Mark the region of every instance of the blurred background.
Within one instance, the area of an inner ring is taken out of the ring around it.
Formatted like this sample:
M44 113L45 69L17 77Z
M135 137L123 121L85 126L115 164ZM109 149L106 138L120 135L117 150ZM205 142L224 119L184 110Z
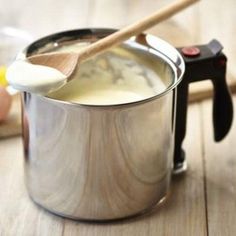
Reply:
M95 27L104 27L119 28L131 23L173 1L169 0L78 0L36 0L32 1L22 0L0 0L1 7L0 10L0 28L7 26L14 27L25 31L32 35L34 39L59 31L76 28ZM183 46L206 43L215 38L219 40L224 45L225 51L229 59L228 76L228 82L233 92L236 87L235 79L236 77L236 40L234 39L236 32L236 28L234 24L236 17L236 0L203 0L168 20L150 29L149 32L164 39L175 46ZM210 84L203 85L199 84L193 88L193 92L202 93L201 98L209 96Z

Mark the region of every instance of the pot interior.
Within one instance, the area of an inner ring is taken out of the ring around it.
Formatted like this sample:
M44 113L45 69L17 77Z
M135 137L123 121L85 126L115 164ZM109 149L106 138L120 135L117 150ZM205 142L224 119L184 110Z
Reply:
M182 76L184 69L184 65L181 57L176 50L165 42L153 36L147 35L140 35L134 37L120 45L111 49L80 64L72 75L75 79L72 80L60 89L55 92L48 94L47 98L60 101L85 105L92 105L105 106L127 104L146 101L162 96L177 86ZM59 51L64 52L77 52L83 47L109 34L113 30L96 29L98 30L79 30L64 32L49 36L39 40L30 45L26 51L26 56L42 53ZM101 96L106 89L106 95L110 99L105 99ZM78 95L83 98L78 100ZM90 97L92 93L94 98Z

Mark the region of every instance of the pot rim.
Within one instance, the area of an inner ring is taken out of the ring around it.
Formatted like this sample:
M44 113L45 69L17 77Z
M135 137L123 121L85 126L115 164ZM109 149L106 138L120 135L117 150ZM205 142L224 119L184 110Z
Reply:
M89 104L83 104L61 100L38 94L34 94L41 99L53 103L57 103L67 105L75 106L83 108L110 108L125 107L134 106L146 103L160 98L164 96L176 88L181 81L183 77L185 70L185 65L184 60L180 53L170 44L163 40L158 37L154 36L150 34L145 34L143 33L139 35L131 37L130 39L124 42L124 46L125 45L131 46L135 48L148 48L148 52L160 59L170 67L174 75L173 82L162 92L152 96L148 98L137 101L118 104L97 105ZM65 31L57 32L41 38L33 42L17 55L17 59L24 59L28 56L32 54L38 49L44 47L48 45L54 46L56 44L70 40L87 39L89 35L95 35L97 40L117 30L109 28L83 28L81 29L77 29ZM33 94L28 92L22 92L25 94Z

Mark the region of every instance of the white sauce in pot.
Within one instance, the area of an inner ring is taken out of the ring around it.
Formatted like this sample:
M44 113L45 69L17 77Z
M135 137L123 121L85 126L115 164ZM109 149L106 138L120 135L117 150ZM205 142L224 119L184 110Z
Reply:
M148 66L149 62L147 57L140 58L140 55L120 47L108 51L81 64L75 72L73 80L72 80L60 89L47 95L50 97L56 99L75 103L91 105L110 105L127 103L139 101L156 95L164 91L167 87L158 75L155 70ZM72 51L74 46L66 46L58 50L63 51ZM156 61L153 61L153 65L156 65ZM162 65L162 71L165 66Z
M147 55L141 56L122 47L118 47L108 51L85 62L80 64L75 72L71 81L66 84L66 77L59 71L53 68L44 66L30 64L26 61L16 61L8 68L7 75L8 82L16 89L23 91L45 95L52 98L60 100L82 104L97 105L109 105L126 103L138 101L154 96L162 92L167 88L162 79L149 63L151 62L156 65L155 60L148 57ZM78 44L68 45L56 49L53 51L60 51L75 52L82 48ZM166 74L165 65L158 69L163 70L162 74ZM83 42L82 47L85 47Z

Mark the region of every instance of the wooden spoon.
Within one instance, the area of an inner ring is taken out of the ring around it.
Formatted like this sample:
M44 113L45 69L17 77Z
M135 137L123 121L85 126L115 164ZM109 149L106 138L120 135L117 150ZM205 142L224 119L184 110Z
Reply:
M149 16L112 34L84 48L78 53L64 53L60 52L40 54L29 57L28 59L31 63L41 65L48 66L56 69L63 73L67 78L67 80L70 80L71 76L77 65L79 61L79 63L112 47L119 44L128 39L132 36L137 35L147 29L168 18L199 0L179 0L159 10L153 14Z

